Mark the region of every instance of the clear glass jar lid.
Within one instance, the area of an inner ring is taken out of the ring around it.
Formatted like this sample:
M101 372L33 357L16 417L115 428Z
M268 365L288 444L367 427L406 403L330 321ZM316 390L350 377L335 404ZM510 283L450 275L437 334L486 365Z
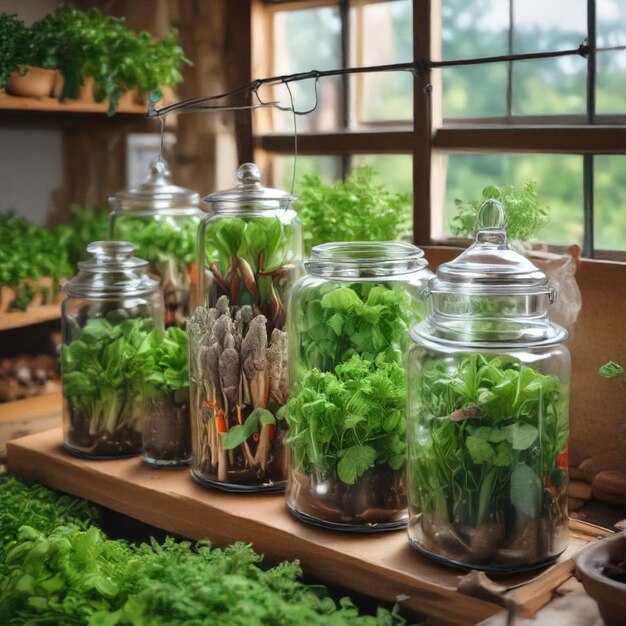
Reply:
M222 191L215 192L204 197L203 201L216 211L223 209L262 209L285 208L295 200L294 196L283 190L265 187L261 183L261 173L257 165L253 163L244 163L238 168L236 176L239 182L236 187Z
M362 241L360 242L336 242L321 244L313 247L310 258L305 264L305 268L308 273L319 277L352 278L382 277L412 273L426 268L428 264L421 249L409 243L396 241Z
M141 295L146 294L159 288L159 282L150 277L148 270L148 262L132 255L137 246L127 241L99 241L88 244L87 250L92 256L87 260L78 263L79 269L77 275L65 284L63 288L67 296L102 298L123 295Z
M503 207L497 200L489 199L480 206L477 218L476 242L451 262L442 264L428 284L429 312L427 318L413 329L412 334L415 341L430 341L475 347L533 346L560 343L568 337L565 329L550 321L548 311L557 296L547 275L525 257L509 247L505 230L505 216Z
M532 294L553 293L548 277L528 259L509 247L505 230L505 217L503 207L498 201L490 199L485 201L478 210L476 240L470 247L451 262L440 265L436 273L436 278L431 281L429 288L431 292L466 292L472 294Z
M172 209L190 209L197 212L200 199L199 194L189 189L173 184L169 167L166 161L161 157L157 157L150 164L149 174L139 186L117 192L109 198L109 202L114 212L119 211L151 212Z

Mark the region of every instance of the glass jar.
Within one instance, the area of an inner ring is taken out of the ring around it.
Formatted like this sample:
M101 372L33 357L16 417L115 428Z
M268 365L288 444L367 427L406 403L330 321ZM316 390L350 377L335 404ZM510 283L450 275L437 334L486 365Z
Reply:
M452 262L441 265L429 285L430 303L428 318L411 331L415 344L409 355L409 415L408 438L409 536L412 546L429 557L459 567L497 572L536 568L556 559L568 544L567 490L568 482L567 440L569 427L568 408L570 362L568 350L560 344L566 339L566 330L549 320L548 309L556 296L545 274L507 245L502 206L491 200L479 207L477 241Z
M405 357L410 344L409 328L424 317L426 306L421 294L431 276L421 250L410 244L399 242L325 243L313 248L311 259L305 264L306 274L295 285L291 297L288 330L289 338L290 398L286 412L291 468L287 489L287 505L298 519L325 527L360 532L373 532L405 527L407 519L405 468L406 394Z
M166 328L173 325L182 327L197 304L198 273L196 263L196 245L198 226L204 214L200 207L200 198L196 192L174 185L167 162L159 156L151 162L149 174L144 182L137 187L118 192L109 198L111 233L112 239L130 241L136 244L138 256L149 261L151 275L161 283L165 306L164 312Z
M149 277L147 261L132 256L135 246L129 242L99 241L86 247L92 258L79 263L79 273L63 287L66 295L62 305L62 370L64 445L73 454L93 458L112 458L140 454L142 450L143 382L138 352L149 334L163 327L162 298L158 282Z
M197 307L189 322L192 429L192 475L200 483L223 490L244 491L282 490L286 477L284 442L286 427L282 412L287 398L287 340L285 328L286 307L292 283L301 271L302 251L301 225L292 206L294 198L286 192L261 186L259 169L253 163L245 163L237 172L239 184L236 188L210 195L204 199L211 213L199 226L199 266L203 267L200 278L204 306Z

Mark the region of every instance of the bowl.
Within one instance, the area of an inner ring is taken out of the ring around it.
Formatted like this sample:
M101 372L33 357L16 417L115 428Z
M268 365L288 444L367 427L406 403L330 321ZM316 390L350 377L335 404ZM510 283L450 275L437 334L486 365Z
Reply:
M608 577L602 573L605 566L612 560L626 560L626 532L622 532L593 543L580 552L575 559L578 573L587 593L597 602L600 613L606 626L624 626L626 622L626 583L619 582Z

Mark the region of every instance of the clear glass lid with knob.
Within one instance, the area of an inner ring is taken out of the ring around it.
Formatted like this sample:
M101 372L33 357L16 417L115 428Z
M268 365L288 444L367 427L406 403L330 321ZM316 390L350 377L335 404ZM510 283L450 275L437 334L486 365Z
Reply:
M503 343L549 344L562 342L567 336L566 330L549 320L549 308L556 298L556 293L545 273L508 245L503 207L497 200L488 199L480 206L477 219L477 232L474 244L452 261L441 265L427 287L430 300L428 319L413 330L414 338L425 338L440 342Z

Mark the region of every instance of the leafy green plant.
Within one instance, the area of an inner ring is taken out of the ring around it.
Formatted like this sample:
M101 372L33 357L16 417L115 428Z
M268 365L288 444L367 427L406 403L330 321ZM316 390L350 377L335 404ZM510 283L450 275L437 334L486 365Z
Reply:
M464 237L474 237L476 230L476 220L479 207L485 199L495 199L501 202L505 212L506 224L505 228L509 240L529 241L549 220L549 210L547 206L540 204L537 194L537 187L535 182L527 182L520 186L488 186L483 189L481 199L467 202L457 199L455 201L457 212L450 224L450 230L453 235Z
M0 482L0 497L4 505L0 511L4 541L0 548L0 622L9 626L28 623L103 626L175 626L185 624L260 626L284 624L320 626L400 626L406 622L395 609L391 612L379 607L376 616L362 615L347 597L335 602L324 587L301 583L302 570L297 562L285 562L271 568L261 568L261 558L250 546L239 543L220 549L212 548L208 542L191 543L168 538L162 543L136 544L108 539L100 529L93 525L94 510L85 502L56 494L40 486L32 486L10 479Z
M404 466L405 458L405 409L406 387L404 370L394 362L377 364L355 354L349 360L338 365L333 373L312 369L307 371L301 382L301 391L288 402L286 416L289 427L289 441L296 466L303 471L325 477L339 478L343 483L352 485L374 465L386 464L396 471Z
M189 387L188 359L188 344L187 335L184 330L176 327L170 327L164 333L158 330L154 330L144 339L139 348L137 355L143 375L144 387L148 393L160 393L175 392Z
M286 305L276 284L287 272L295 270L294 247L294 236L289 227L284 225L278 217L264 217L244 219L234 217L214 220L208 223L205 235L205 247L207 258L207 264L218 286L220 294L228 297L232 306L256 305L266 317L270 328L283 328L286 315Z
M89 320L77 337L62 348L63 394L68 400L72 430L69 435L70 439L97 446L100 441L112 442L119 436L121 446L132 446L138 443L135 439L140 439L137 422L142 412L140 404L142 389L142 360L138 355L152 343L150 333L153 329L152 319L128 318L128 314L121 310L111 312L107 317Z
M611 378L617 378L625 375L626 371L624 367L614 361L610 361L605 364L599 368L599 372L600 376L610 379Z
M0 88L4 87L8 81L12 72L18 69L19 66L29 62L30 56L30 42L29 31L23 21L14 16L3 12L0 15Z
M338 181L332 185L325 185L317 175L306 175L301 182L297 209L304 228L304 240L307 253L317 244L336 241L386 241L400 239L409 235L411 198L406 194L394 194L377 182L375 172L371 167L364 165L354 169L344 181Z
M473 354L456 359L426 358L409 381L412 431L419 434L419 442L413 438L409 443L409 486L413 501L422 518L422 528L431 541L447 543L446 551L453 545L461 560L487 558L510 540L507 533L521 533L519 514L530 520L544 519L554 526L567 522L559 498L567 484L566 471L559 456L566 450L568 434L567 392L557 377L543 374L511 357ZM464 535L481 527L484 531L475 546ZM552 526L545 531L552 533Z

